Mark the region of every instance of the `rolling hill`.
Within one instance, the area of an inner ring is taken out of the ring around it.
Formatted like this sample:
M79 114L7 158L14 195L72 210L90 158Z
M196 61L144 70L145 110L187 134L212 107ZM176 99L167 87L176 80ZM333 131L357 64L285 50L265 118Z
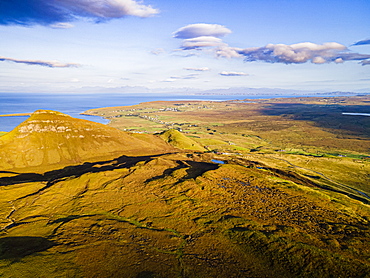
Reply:
M162 153L173 150L173 148L157 137L148 135L132 134L115 129L105 125L85 120L73 118L69 116L59 112L44 110L38 110L31 115L31 117L10 132L5 135L0 137L0 167L3 169L14 169L31 167L48 168L59 167L62 165L68 165L114 158L120 155L141 155Z
M177 148L196 151L206 151L206 149L198 143L180 132L174 129L170 129L163 132L159 135L163 140L167 142L171 145Z
M370 208L365 199L359 200L333 190L325 190L319 178L269 165L237 155L219 155L199 150L185 150L189 146L193 146L192 140L179 132L169 131L161 136L132 134L102 125L75 119L57 112L41 110L36 112L17 128L0 138L0 277L7 277L182 277L186 278L207 277L364 277L370 276ZM176 139L176 149L168 143Z

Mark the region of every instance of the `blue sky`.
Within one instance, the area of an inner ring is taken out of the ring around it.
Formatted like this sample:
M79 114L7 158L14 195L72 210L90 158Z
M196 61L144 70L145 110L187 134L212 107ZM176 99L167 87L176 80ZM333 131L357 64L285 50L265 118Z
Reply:
M370 92L370 1L366 0L319 0L304 1L298 0L213 0L193 1L147 0L141 1L127 0L1 0L0 8L0 92L48 92L129 91L131 87L140 87L168 92L184 89L205 90L246 87L251 88L274 88L315 91L343 91Z

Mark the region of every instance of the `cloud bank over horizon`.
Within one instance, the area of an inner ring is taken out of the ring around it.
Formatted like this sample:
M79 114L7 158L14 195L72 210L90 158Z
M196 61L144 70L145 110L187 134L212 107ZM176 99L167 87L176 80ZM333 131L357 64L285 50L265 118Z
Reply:
M0 56L0 61L5 61L24 64L30 65L34 65L47 67L52 68L69 68L78 67L82 66L80 64L72 63L62 63L57 61L53 61L33 60L23 60L11 58L4 57Z
M22 25L26 26L35 25L43 25L50 26L54 28L68 28L72 26L67 24L80 18L86 18L94 20L96 22L102 22L117 18L121 18L126 16L149 17L159 13L159 10L135 0L12 0L10 1L0 1L0 25Z
M247 62L260 61L269 63L300 64L310 62L314 64L335 63L342 63L346 61L359 61L363 65L368 65L368 59L370 59L370 55L351 52L346 46L336 42L329 42L321 44L317 44L310 42L305 42L288 45L286 44L268 44L262 47L255 47L245 48L233 47L223 41L222 37L231 33L231 30L222 25L201 23L197 24L191 24L181 28L172 34L174 38L183 39L181 46L182 51L193 50L212 50L217 57L230 58L242 58ZM362 40L353 45L359 45L370 44L370 40Z

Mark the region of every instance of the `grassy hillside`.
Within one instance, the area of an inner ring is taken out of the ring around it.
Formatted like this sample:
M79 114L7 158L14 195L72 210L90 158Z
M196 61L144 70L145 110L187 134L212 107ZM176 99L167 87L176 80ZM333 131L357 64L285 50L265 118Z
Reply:
M358 157L319 156L308 152L300 153L263 150L272 144L259 136L240 136L247 139L245 145L239 145L238 134L218 134L220 125L196 127L208 132L187 136L175 130L168 130L159 136L124 132L111 127L75 119L57 112L38 111L13 131L0 137L0 277L10 277L180 277L184 278L235 277L368 277L370 273L370 210L367 184L368 162ZM195 141L206 142L210 151L202 151ZM339 172L342 177L347 177L344 181L334 177ZM348 182L350 175L351 170L353 183Z
M185 135L178 131L173 129L171 129L160 133L160 135L159 136L165 141L175 147L181 149L191 150L198 151L205 151L207 150L198 143L190 138L185 136Z
M368 206L337 193L322 190L306 180L286 173L274 174L249 161L225 164L218 164L206 162L213 157L180 154L146 157L124 157L114 160L81 165L37 176L16 175L9 178L1 178L1 203L0 272L3 277L271 277L364 277L370 273L369 231L370 211Z
M91 122L86 120L76 119L64 114L55 111L39 110L32 114L30 118L25 121L13 130L0 138L0 165L2 169L20 169L30 167L36 167L48 169L61 166L101 160L105 158L110 159L123 155L140 155L160 153L172 150L171 146L167 144L157 137L152 135L142 135L141 138L135 137L130 134L102 124Z
M267 164L272 167L281 167L286 170L293 170L307 176L316 177L319 182L323 181L331 188L337 187L342 191L359 196L370 196L370 130L369 117L344 115L345 112L365 113L370 110L370 96L355 96L353 97L293 98L241 100L219 102L205 101L187 101L153 102L127 107L102 108L90 111L89 113L106 117L111 120L111 125L123 130L129 128L133 130L139 129L148 133L157 132L160 127L164 131L170 128L181 129L183 134L205 147L208 151L229 156L237 156ZM155 131L151 128L156 124Z

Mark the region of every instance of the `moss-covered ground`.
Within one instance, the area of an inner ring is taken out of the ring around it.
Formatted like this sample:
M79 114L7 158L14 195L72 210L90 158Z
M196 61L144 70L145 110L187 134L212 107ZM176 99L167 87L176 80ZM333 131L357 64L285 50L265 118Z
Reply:
M23 164L12 165L14 145L28 153L30 138L39 151L51 144L58 146L66 139L62 136L52 136L49 130L44 131L44 141L34 132L20 137L13 132L2 137L1 154L7 159L6 168L0 169L0 277L160 277L206 278L213 277L370 277L370 194L369 183L370 171L369 152L370 128L368 118L342 115L341 112L363 112L367 110L370 99L363 97L348 98L312 98L217 102L161 102L145 103L138 106L101 109L87 112L113 119L112 125L123 130L129 128L138 132L130 134L110 131L100 126L99 134L110 134L115 142L114 151L101 158L93 155L110 149L105 145L99 150L100 141L91 141L97 134L90 125L91 133L87 132L85 122L71 120L71 125L81 128L84 137L68 149L72 154L79 142L86 142L83 154L73 163L68 163L67 155L57 163L50 164L46 159L39 165L28 165L21 155ZM136 146L131 146L124 147L128 141ZM120 151L122 145L122 155L113 156Z
M307 175L320 177L358 196L370 195L369 179L370 173L370 124L369 117L344 115L342 113L350 112L365 113L370 109L370 96L365 96L352 97L272 99L264 100L240 100L219 102L203 101L191 101L153 102L127 107L119 107L98 109L87 112L95 115L99 115L112 119L112 125L120 129L126 129L127 123L132 128L136 119L140 125L140 132L153 133L170 129L177 129L212 152L232 156L239 156L269 164L273 167L281 166L303 172ZM153 122L157 128L152 129Z
M36 180L23 183L16 176L8 179L2 178L1 203L0 273L5 277L342 277L364 277L370 273L370 248L369 235L370 208L362 202L332 191L325 191L301 176L269 169L261 169L261 165L246 160L228 161L224 164L211 163L212 154L179 153L141 159L137 156L135 165L126 162L128 158L110 162L115 168L106 168L109 162L96 163L82 173L43 181Z

